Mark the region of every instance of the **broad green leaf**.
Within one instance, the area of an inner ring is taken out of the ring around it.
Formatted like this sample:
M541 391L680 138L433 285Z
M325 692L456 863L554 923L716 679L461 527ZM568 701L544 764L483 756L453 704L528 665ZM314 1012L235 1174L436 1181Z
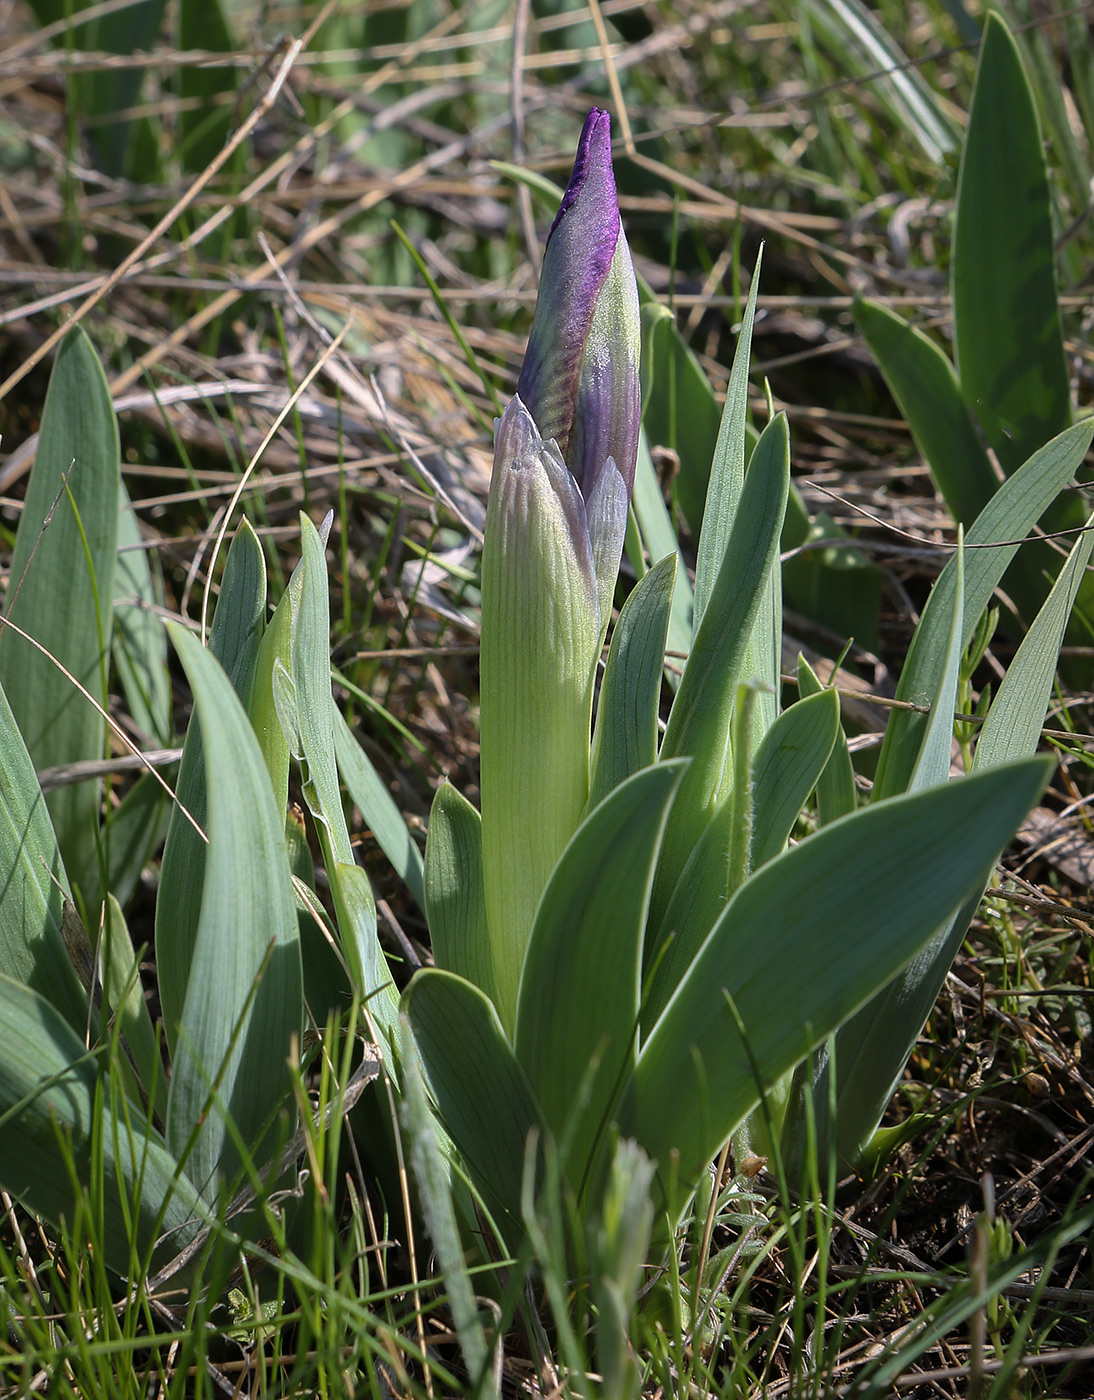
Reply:
M763 867L735 894L641 1051L617 1118L621 1135L633 1135L660 1166L661 1193L668 1193L671 1177L682 1183L665 1201L674 1220L707 1163L760 1097L893 975L973 889L1044 787L1049 771L1044 759L1031 759L865 809L823 829Z
M292 613L292 700L300 746L303 795L315 822L336 909L339 937L359 994L381 1026L391 1035L395 1030L398 998L376 935L375 901L365 872L356 865L342 803L335 749L335 708L331 685L329 646L329 598L324 539L308 517L301 514L302 560L288 591Z
M727 799L716 809L690 855L675 885L654 936L647 941L645 973L647 980L641 1015L642 1035L646 1036L658 1018L728 902L729 894L729 851L734 813L732 803Z
M301 513L302 570L299 594L290 589L292 612L292 679L294 683L297 724L303 756L302 775L304 797L319 827L320 839L329 866L336 862L353 866L354 856L342 804L335 753L334 728L335 709L331 686L329 650L330 619L325 545L312 521Z
M0 688L0 869L7 873L0 883L0 972L43 996L81 1037L87 1032L88 998L65 947L62 932L65 901L69 888L58 846L35 771L4 694Z
M0 630L0 679L36 769L102 757L106 727L100 714L48 658L52 655L102 706L106 706L118 522L119 449L116 419L103 370L87 335L78 327L63 340L50 378L35 461L16 538L9 577L7 617L45 647L48 657L9 629ZM47 800L67 872L89 902L97 901L99 893L97 842L100 795L98 779L57 788Z
M632 1069L636 1052L644 933L655 864L668 810L685 765L677 762L650 766L625 781L584 820L560 858L540 901L522 972L514 1045L549 1127L558 1142L568 1144L567 1162L575 1188L581 1192L592 1157L603 1144L609 1111L620 1084Z
M806 802L816 786L832 751L840 725L839 699L834 690L823 690L817 695L801 699L782 713L768 732L757 751L752 767L753 803L754 810L751 855L752 869L757 869L782 851Z
M292 655L292 600L302 585L303 565L299 562L263 634L256 660L249 714L269 771L272 786L279 809L287 811L290 751L279 713L275 692L278 677L283 674L291 677ZM290 707L291 731L296 740L295 705Z
M1064 432L1040 449L1012 476L1005 481L966 534L964 569L964 622L960 644L965 648L998 583L1019 548L1018 544L1078 471L1094 434L1094 420L1085 420ZM956 559L950 560L935 584L910 645L897 688L896 699L927 706L939 688L947 654L953 592L956 582ZM926 727L925 715L896 709L890 714L873 788L876 801L907 789ZM994 549L979 547L998 541L1007 542Z
M525 1075L517 1061L493 1005L481 990L454 974L436 969L418 970L403 996L403 1010L407 1016L442 1123L470 1170L508 1245L513 1248L523 1234L520 1205L526 1143L531 1130L543 1131L542 1118Z
M302 980L297 921L285 850L283 814L276 809L266 767L249 721L231 680L209 651L179 626L170 625L171 637L191 684L203 737L209 833L200 912L176 1045L168 1106L167 1141L206 1200L215 1200L224 1182L235 1185L243 1162L226 1120L230 1117L256 1167L263 1167L275 1148L276 1116L282 1115L281 1132L291 1132L292 1103L288 1056L302 1029Z
M669 554L679 554L679 543L651 460L647 438L643 432L640 436L632 503L633 512L639 528L642 542L651 560L658 561ZM667 648L679 658L689 654L693 633L693 590L683 559L679 557L668 630ZM676 660L667 673L674 689L678 686L680 661ZM640 574L645 566L641 560L631 560Z
M748 386L752 333L762 258L762 249L753 270L750 290L735 349L733 363L714 453L697 552L695 595L695 630L699 629L723 562L744 487L749 430L748 419ZM758 743L778 715L782 624L782 569L772 568L750 636L742 675L744 679L761 682L753 698L751 744Z
M479 987L493 1002L497 993L486 916L482 868L481 819L477 810L446 780L437 790L431 810L425 861L425 904L436 965L457 974Z
M173 1056L189 979L202 902L207 846L194 824L206 831L207 791L204 733L196 715L192 716L187 732L162 861L156 912L156 962L165 1033ZM261 546L251 526L245 520L234 538L226 563L209 639L209 650L228 674L235 692L245 705L249 702L265 612L266 574Z
M615 628L599 695L587 811L593 808L625 779L657 760L658 714L666 644L677 569L677 554L671 553L659 561L643 577L627 599Z
M118 555L114 580L114 613L113 654L132 719L153 744L169 745L172 736L171 689L167 666L167 642L158 609L162 602L162 590L154 581L137 519L122 483L118 527Z
M0 974L0 1184L32 1210L55 1223L73 1219L77 1199L57 1134L68 1136L80 1180L91 1181L93 1152L101 1149L101 1173L102 1243L109 1266L123 1276L131 1270L130 1240L133 1236L138 1258L150 1256L158 1238L169 1236L160 1249L167 1255L183 1246L206 1217L205 1207L179 1169L160 1135L142 1121L135 1107L114 1118L104 1103L95 1057L87 1053L80 1037L40 995L22 984ZM108 1093L107 1102L120 1102L120 1091Z
M854 811L857 805L854 769L842 724L840 724L832 752L817 785L818 825L823 826ZM824 687L804 656L799 655L797 670L799 693L804 698L819 693Z
M334 709L334 735L337 766L349 794L392 866L404 881L420 909L425 909L422 856L410 833L403 815L364 749L339 711Z
M339 932L347 962L356 981L366 989L364 1005L385 1047L395 1043L399 995L378 939L375 897L366 872L358 866L336 862L331 873L331 889L338 915Z
M836 1034L837 1116L836 1148L841 1160L855 1164L874 1133L971 922L988 881L990 866L980 877L954 918L945 922L889 987ZM1057 657L1082 573L1094 546L1094 534L1086 533L1076 542L1066 564L1012 662L981 731L973 767L977 772L1034 754L1053 682ZM823 1127L829 1102L827 1079L823 1077L814 1091L814 1114ZM787 1123L786 1146L793 1151L792 1132L804 1141L805 1123Z
M401 1017L401 1061L404 1073L403 1119L409 1136L410 1160L428 1233L436 1254L454 1324L472 1382L481 1374L487 1358L486 1341L457 1225L450 1172L445 1161L435 1117L428 1102L422 1067L406 1016Z
M959 178L952 255L952 283L956 369L964 398L1007 474L1071 422L1072 410L1056 283L1052 204L1044 149L1035 104L1014 40L997 12L987 13Z
M677 693L661 750L661 758L692 757L666 835L655 897L655 919L659 923L666 899L725 791L724 784L729 768L729 741L738 683L752 678L744 674L753 628L768 593L771 573L778 570L778 548L789 484L789 437L785 415L779 415L768 425L754 450L721 569Z
M680 466L674 485L674 495L693 535L699 534L712 458L718 435L719 411L712 387L696 356L681 335L671 310L653 301L643 306L643 424L649 444L676 452Z
M876 1127L961 941L948 949L945 926L918 952L894 980L837 1029L834 1065L837 1078L835 1132L830 1121L829 1077L833 1070L826 1051L820 1054L811 1089L813 1118L822 1157L834 1137L839 1151L854 1142L856 1151ZM908 783L909 792L944 784L950 776L954 717L963 651L964 552L960 526L948 631L939 688L932 701L918 755ZM808 1113L804 1099L795 1095L790 1101L782 1138L794 1170L804 1146ZM854 1091L845 1096L847 1080L855 1078ZM970 897L978 900L983 888L976 884ZM800 1092L810 1093L802 1079Z
M998 489L999 483L961 392L954 369L945 353L926 334L881 304L862 299L854 304L855 320L873 354L941 494L958 523L970 524Z

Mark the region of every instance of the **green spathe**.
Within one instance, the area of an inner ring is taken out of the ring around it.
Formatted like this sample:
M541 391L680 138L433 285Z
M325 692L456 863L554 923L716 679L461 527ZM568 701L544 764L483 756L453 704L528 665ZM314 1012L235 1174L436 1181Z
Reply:
M601 645L602 625L584 499L553 442L545 442L519 398L513 399L499 424L482 567L482 641L480 663L482 828L485 899L499 1010L505 1029L512 1031L520 972L539 897L564 846L577 827L588 796L590 723L594 672Z

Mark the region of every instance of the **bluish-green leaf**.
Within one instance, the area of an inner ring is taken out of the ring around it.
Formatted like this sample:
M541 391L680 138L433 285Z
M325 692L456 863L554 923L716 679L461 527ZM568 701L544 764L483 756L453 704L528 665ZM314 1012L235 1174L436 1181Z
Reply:
M203 736L209 835L200 912L176 1044L168 1107L167 1140L195 1186L207 1200L215 1200L223 1182L235 1185L243 1162L226 1120L230 1116L256 1166L263 1166L276 1145L276 1115L282 1114L281 1132L288 1136L294 1114L288 1060L294 1036L299 1044L303 1017L302 979L297 921L285 849L283 816L276 808L263 757L233 683L209 651L180 627L171 625L171 636L190 681Z
M590 781L589 811L628 777L653 763L657 758L658 718L664 658L677 569L677 555L673 552L657 562L638 583L625 604L615 628L599 696Z
M510 1247L514 1247L523 1234L520 1207L526 1143L531 1130L543 1131L542 1119L526 1077L516 1059L493 1005L481 990L456 975L435 968L417 971L404 995L403 1004L444 1128L458 1149Z
M58 846L35 771L4 694L0 688L0 870L6 873L0 883L0 974L15 979L46 999L81 1037L87 1031L88 999L65 947L62 935L64 901L69 889Z
M855 302L854 317L905 419L938 488L957 522L970 525L1000 485L964 400L954 370L946 354L926 334L883 305L868 300Z
M616 789L582 822L560 859L540 901L522 972L514 1045L554 1138L569 1145L568 1163L575 1188L580 1189L592 1157L602 1143L609 1112L621 1081L632 1071L636 1051L644 934L655 864L668 810L685 764L656 764L634 775Z
M1094 435L1094 420L1085 420L1064 432L1037 452L1003 484L966 534L964 573L964 621L960 645L966 646L998 583L1019 548L1018 544L1064 487L1074 479ZM951 559L935 584L910 645L897 688L897 700L928 706L939 688L947 653L953 591L956 580L956 559ZM888 721L874 785L874 801L907 790L926 727L926 716L911 711L893 710ZM977 547L999 541L1007 541L996 549Z
M839 728L839 700L834 690L825 690L817 695L801 699L781 714L758 747L752 769L753 795L753 818L751 864L754 871L780 853L784 847L805 804L816 785L832 751Z
M996 693L978 737L973 767L978 770L1035 752L1051 694L1064 633L1094 545L1094 517L1072 547L1067 560L1045 602L1015 654Z
M854 811L857 805L854 769L842 722L839 726L831 755L817 784L817 809L818 825L823 826ZM804 698L819 693L824 687L804 656L799 655L797 670L799 694Z
M713 452L718 437L719 411L710 381L678 329L673 313L660 303L648 303L643 308L643 424L649 444L676 452L680 466L675 482L675 497L692 533L697 536L702 521Z
M956 367L964 398L1007 474L1070 424L1072 412L1056 282L1053 219L1046 159L1034 100L1014 40L998 13L990 10L986 18L959 177L951 265Z
M825 828L761 868L734 896L643 1048L617 1118L622 1135L632 1135L659 1164L660 1189L664 1196L674 1175L680 1185L666 1202L674 1219L712 1156L760 1097L899 969L973 888L1041 792L1050 771L1043 759L1032 759L868 808Z
M153 579L148 551L144 546L137 519L122 483L118 529L118 556L114 581L114 615L113 654L132 719L152 743L168 746L172 736L171 689L167 666L167 641L157 609L163 604L162 590Z
M187 731L162 862L156 910L156 963L165 1032L173 1054L187 989L202 900L207 847L194 824L205 831L207 811L206 759L202 727L193 715ZM245 705L249 702L265 611L266 577L262 548L251 526L245 520L234 538L226 563L209 639L209 650L228 674L235 692Z
M697 551L695 587L695 627L700 625L724 559L745 480L748 386L752 336L762 257L761 250L752 273L748 298L737 339L731 372L710 469L710 476Z
M931 698L930 709L915 765L908 786L909 791L945 782L950 774L954 719L963 652L964 594L964 554L963 541L959 528L958 549L954 560L955 566L948 633L938 690Z
M203 1222L205 1208L188 1181L182 1176L163 1139L141 1119L139 1111L130 1105L127 1117L112 1118L103 1101L95 1062L78 1035L42 997L22 984L0 974L0 1184L32 1210L57 1223L73 1219L77 1199L57 1134L68 1135L77 1172L84 1183L91 1183L93 1136L101 1143L102 1244L109 1266L121 1275L130 1272L130 1237L134 1242L138 1258L151 1256L157 1239L167 1235L160 1257L183 1246Z
M39 443L16 538L9 577L7 617L34 638L104 707L107 701L118 521L119 451L116 418L103 370L87 336L79 327L67 335L58 351L43 411ZM0 632L0 681L37 769L102 757L106 726L100 714L44 654L9 629ZM47 801L68 875L92 904L99 896L97 839L101 784L96 780L58 787Z
M423 863L421 854L411 835L404 817L362 746L339 711L334 709L334 735L337 766L350 796L393 867L403 880L419 907L424 910Z
M753 628L769 590L771 573L778 570L778 548L789 483L789 436L785 416L779 415L768 425L753 452L723 563L676 696L661 751L662 758L689 756L693 760L683 780L666 835L655 895L655 920L659 922L668 897L693 848L725 794L729 760L729 742L738 682L752 678L744 674Z
M437 790L431 810L425 862L425 897L431 941L437 966L455 973L475 984L494 1002L496 987L487 923L482 868L481 820L478 812L454 786L446 781Z

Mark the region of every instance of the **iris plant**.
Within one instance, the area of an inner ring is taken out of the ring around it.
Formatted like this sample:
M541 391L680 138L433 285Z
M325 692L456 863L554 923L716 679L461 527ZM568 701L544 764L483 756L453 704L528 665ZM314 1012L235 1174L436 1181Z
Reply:
M585 123L570 181L547 241L539 301L518 388L496 428L495 458L483 559L481 686L483 875L498 1008L504 1024L512 1030L520 971L537 904L556 861L578 824L589 793L589 732L596 665L608 624L634 476L639 432L640 321L637 288L615 196L608 113L593 109Z

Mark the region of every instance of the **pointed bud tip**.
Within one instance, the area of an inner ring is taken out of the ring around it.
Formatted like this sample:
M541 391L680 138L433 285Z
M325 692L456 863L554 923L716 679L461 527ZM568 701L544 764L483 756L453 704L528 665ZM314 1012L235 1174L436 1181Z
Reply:
M580 137L570 178L548 237L547 244L572 206L584 193L587 186L597 205L606 211L611 209L618 218L614 177L611 155L611 116L603 109L593 108L587 115Z

